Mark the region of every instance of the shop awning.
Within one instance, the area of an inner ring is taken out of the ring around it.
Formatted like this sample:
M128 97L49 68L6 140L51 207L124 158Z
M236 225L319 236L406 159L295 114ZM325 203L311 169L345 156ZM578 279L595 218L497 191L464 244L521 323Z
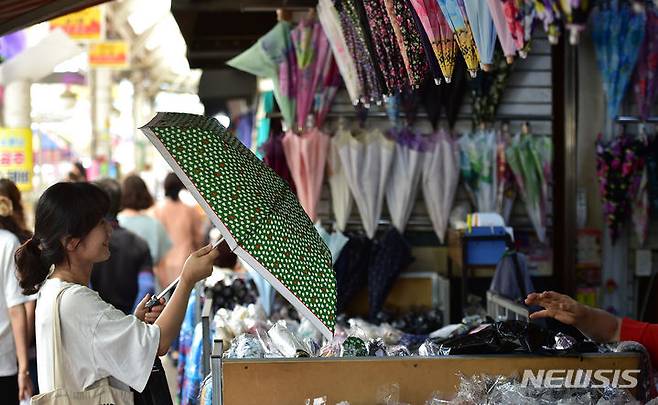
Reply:
M4 35L23 28L64 15L90 7L108 1L106 0L0 0L0 36Z

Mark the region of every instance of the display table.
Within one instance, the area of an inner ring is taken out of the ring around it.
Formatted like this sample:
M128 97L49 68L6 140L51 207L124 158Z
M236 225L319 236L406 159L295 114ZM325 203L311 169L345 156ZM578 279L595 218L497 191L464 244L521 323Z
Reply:
M519 355L454 356L444 357L330 358L260 360L222 360L221 371L213 370L213 376L222 375L223 404L259 405L272 404L304 404L307 398L326 396L330 405L346 399L352 405L373 405L378 388L396 382L400 387L400 400L413 404L424 404L436 390L447 396L454 395L459 381L458 372L468 376L478 374L517 376L522 375L524 370L555 369L619 369L623 370L639 368L640 355L623 353L590 354L579 357L551 357Z

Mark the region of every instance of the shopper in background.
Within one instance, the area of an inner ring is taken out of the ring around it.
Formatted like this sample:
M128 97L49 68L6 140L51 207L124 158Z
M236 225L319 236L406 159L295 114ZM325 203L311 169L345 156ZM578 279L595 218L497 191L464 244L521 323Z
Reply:
M83 182L87 181L87 172L85 166L80 162L73 162L72 168L68 174L68 181L75 182Z
M2 280L2 287L0 291L0 395L3 399L3 403L18 404L21 399L28 399L32 396L33 390L32 382L29 375L29 341L28 320L25 305L30 299L22 294L16 277L14 255L22 240L29 238L29 233L16 219L13 201L17 201L16 208L20 207L20 194L15 186L10 180L2 179L0 189L0 276Z
M84 390L105 377L110 377L110 386L125 389L128 385L141 393L148 381L156 355L163 355L178 333L186 308L189 295L195 283L209 275L218 252L208 245L190 255L181 273L181 280L165 308L161 305L148 312L144 305L150 297L146 296L139 304L134 315L126 315L101 299L98 294L88 288L93 264L107 260L110 256L110 237L113 229L105 219L110 203L106 194L96 186L86 183L58 183L47 189L37 203L34 236L17 250L16 259L20 284L25 294L39 293L36 316L36 333L39 364L39 382L42 393L54 391L53 324L53 307L61 291L61 299L59 307L61 336L62 369L67 370L65 390L71 392Z
M131 314L145 295L154 293L154 281L152 261L147 242L136 234L120 226L116 218L122 198L121 186L117 181L110 179L104 179L93 183L107 194L109 201L109 210L105 219L113 229L110 239L109 248L111 254L109 260L94 264L91 276L91 288L99 293L101 298L126 314Z
M601 309L593 308L578 302L571 297L551 291L546 292L529 294L525 301L527 305L538 305L546 308L530 315L530 319L553 318L565 324L574 326L591 339L600 343L605 343L621 341L636 341L645 346L651 357L654 368L658 367L658 324L651 324L637 321L627 318L619 318Z
M169 173L164 180L165 200L156 206L154 212L155 216L164 226L171 240L173 246L164 257L156 268L156 276L161 286L166 287L177 277L187 256L201 245L203 240L202 221L196 210L182 202L179 197L180 192L184 189L184 185L174 173Z
M153 261L154 267L158 264L171 247L171 241L163 225L156 219L145 212L154 205L154 201L146 186L145 182L137 175L129 175L122 181L122 190L121 205L122 209L118 217L119 224L124 228L142 237L148 244Z

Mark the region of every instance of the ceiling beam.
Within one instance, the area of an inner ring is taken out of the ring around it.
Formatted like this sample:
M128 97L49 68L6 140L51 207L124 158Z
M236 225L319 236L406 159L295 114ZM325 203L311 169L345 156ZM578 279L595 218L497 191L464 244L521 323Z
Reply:
M0 35L5 35L29 26L96 5L108 1L106 0L45 0L37 2L33 1L25 2L22 0L14 0L10 1L5 1L0 4ZM21 13L17 14L15 7L19 4L25 10ZM5 10L12 10L11 18L6 18Z
M273 11L280 8L287 9L305 9L314 8L317 4L317 0L241 0L237 1L215 0L189 1L191 0L172 0L172 11L185 11L212 12L234 10L245 11L243 12Z

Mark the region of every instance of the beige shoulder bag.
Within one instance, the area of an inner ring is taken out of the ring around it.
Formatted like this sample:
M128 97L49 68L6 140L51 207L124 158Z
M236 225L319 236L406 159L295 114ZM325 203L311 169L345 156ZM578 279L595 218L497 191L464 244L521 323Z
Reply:
M69 287L65 287L58 293L53 306L53 351L54 391L40 394L31 398L31 405L133 405L133 393L115 388L109 385L109 378L105 378L98 381L86 390L81 392L71 392L66 390L66 378L67 374L63 366L61 335L61 328L59 308L62 294Z

